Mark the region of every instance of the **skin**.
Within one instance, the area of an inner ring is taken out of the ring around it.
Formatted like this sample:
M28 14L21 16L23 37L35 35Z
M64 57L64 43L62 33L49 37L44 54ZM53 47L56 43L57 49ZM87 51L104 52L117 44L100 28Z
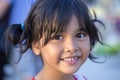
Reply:
M85 32L81 31L80 32L79 24L75 15L73 15L69 24L66 31L57 35L56 36L55 38L50 40L45 46L41 47L40 47L38 43L34 43L32 46L33 50L36 55L41 55L44 63L44 67L42 69L35 78L37 80L69 80L74 80L73 77L73 73L75 73L82 65L86 60L87 59L90 52L90 41L89 37ZM43 40L40 40L40 44L42 41Z

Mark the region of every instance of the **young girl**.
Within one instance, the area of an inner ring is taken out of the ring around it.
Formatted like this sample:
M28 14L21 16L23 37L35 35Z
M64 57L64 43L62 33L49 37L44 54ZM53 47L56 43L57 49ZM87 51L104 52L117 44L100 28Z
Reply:
M96 19L91 19L88 8L87 7L81 0L38 0L33 7L24 25L14 25L7 30L7 38L15 45L20 47L20 52L23 53L30 47L36 55L41 56L42 58L43 63L43 67L40 71L32 80L87 80L83 77L78 75L74 75L74 74L82 65L86 60L89 57L92 61L94 58L90 52L94 46L96 42L100 42L101 43L99 36L99 31L96 27L94 23L96 21L101 23L100 21L95 18Z

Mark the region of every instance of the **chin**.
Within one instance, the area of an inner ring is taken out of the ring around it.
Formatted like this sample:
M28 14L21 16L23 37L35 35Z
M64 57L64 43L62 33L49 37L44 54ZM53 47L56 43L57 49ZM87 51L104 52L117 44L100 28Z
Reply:
M74 68L70 69L67 69L63 72L66 74L73 74L79 70L79 68L75 69L76 68L72 69Z

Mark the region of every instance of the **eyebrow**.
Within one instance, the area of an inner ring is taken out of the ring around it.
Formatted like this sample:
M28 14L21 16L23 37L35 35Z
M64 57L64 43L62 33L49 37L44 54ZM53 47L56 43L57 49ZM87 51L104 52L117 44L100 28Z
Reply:
M79 27L79 28L75 30L75 32L79 32L83 31L86 32L84 28L83 27ZM58 34L62 34L66 33L66 30L63 30L57 33ZM54 33L53 31L52 33Z
M74 30L78 32L81 31L86 31L82 28L78 28L80 29L78 29Z

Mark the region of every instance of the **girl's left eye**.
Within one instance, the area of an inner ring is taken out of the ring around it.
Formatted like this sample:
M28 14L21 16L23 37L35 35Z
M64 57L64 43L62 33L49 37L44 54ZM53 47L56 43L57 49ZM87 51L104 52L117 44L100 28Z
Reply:
M78 38L82 39L86 37L88 35L84 32L79 32L81 33L77 33L76 36Z

